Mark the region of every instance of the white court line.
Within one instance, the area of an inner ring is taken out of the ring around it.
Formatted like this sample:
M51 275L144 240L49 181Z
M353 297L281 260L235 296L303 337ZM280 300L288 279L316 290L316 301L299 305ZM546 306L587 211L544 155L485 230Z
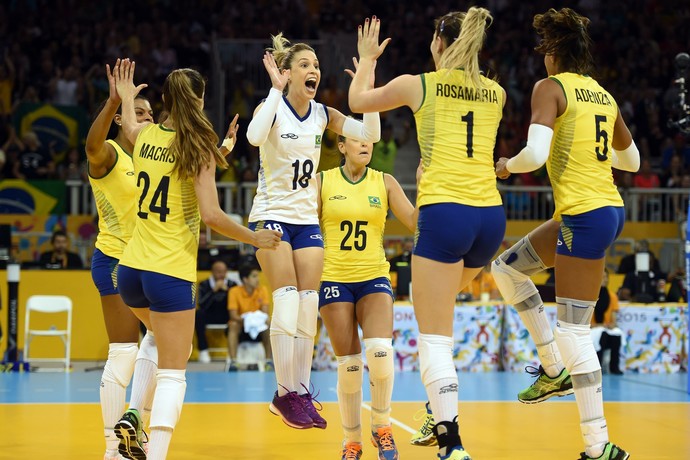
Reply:
M403 429L411 434L415 434L417 431L404 423L392 417L390 417L391 423ZM372 410L371 406L363 402L362 405L363 408L371 412ZM329 390L337 394L337 389L333 387L329 387Z
M414 434L418 431L414 429L405 424L398 420L392 417L390 417L391 423L403 429L411 434ZM369 404L364 403L362 403L362 407L370 411L373 409L368 405Z

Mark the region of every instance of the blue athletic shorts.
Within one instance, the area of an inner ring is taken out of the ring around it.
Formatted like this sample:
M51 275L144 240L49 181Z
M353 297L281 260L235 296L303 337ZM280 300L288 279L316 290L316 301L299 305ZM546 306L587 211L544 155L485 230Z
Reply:
M394 299L392 287L389 279L385 277L382 277L367 281L348 283L344 283L325 281L321 282L319 297L319 308L331 303L342 302L355 304L365 296L370 294L382 292L388 294Z
M478 207L454 203L438 203L420 207L418 223L416 242L413 254L443 263L456 263L463 259L465 267L472 268L483 267L494 257L504 238L506 225L504 206Z
M106 255L96 248L93 253L91 265L91 272L93 281L99 292L101 297L109 295L114 295L119 293L117 285L117 272L119 260L115 258Z
M319 225L315 224L307 225L303 225L283 223L271 220L265 220L267 221L250 222L248 228L254 231L262 229L276 230L282 232L282 236L281 241L285 241L291 245L293 251L298 249L310 247L324 247L323 239Z
M128 306L135 308L150 308L151 311L164 312L184 311L196 308L196 284L182 279L154 272L136 269L120 265L118 271L118 285L121 297Z
M607 249L615 241L622 231L625 219L624 207L607 206L577 215L563 215L557 242L557 254L587 259L600 259L604 257Z

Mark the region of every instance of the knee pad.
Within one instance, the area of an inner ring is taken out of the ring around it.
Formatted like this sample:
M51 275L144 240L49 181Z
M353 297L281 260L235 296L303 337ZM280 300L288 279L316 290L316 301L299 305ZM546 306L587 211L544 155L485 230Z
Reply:
M157 371L156 379L157 383L153 404L150 423L150 428L165 428L174 429L179 419L183 403L186 390L186 379L184 370L170 369L162 369Z
M312 338L316 337L317 327L318 307L319 297L317 292L313 290L305 290L299 292L299 311L297 321L297 328L296 335L307 338Z
M585 325L589 328L596 301L589 301L573 299L561 297L556 297L557 309L557 317L558 321L563 321L567 323L579 325Z
M510 304L515 305L538 294L538 290L530 278L526 275L516 270L512 267L502 260L502 255L491 263L491 272L498 287L505 301Z
M392 376L394 369L394 351L391 338L369 338L364 340L367 363L369 370L369 376L371 380L381 380Z
M158 361L158 354L155 339L154 333L149 330L142 339L137 356L137 359L144 359L152 362L157 365Z
M548 268L543 262L532 245L527 235L519 241L501 254L499 257L504 263L525 276L529 277Z
M418 349L422 382L426 386L441 379L450 378L457 378L457 374L453 360L452 354L453 350L453 341L452 337L428 334L420 334L418 341Z
M337 356L338 368L338 389L344 393L351 394L362 390L362 370L363 364L361 354L354 354L356 355Z
M601 367L590 335L590 325L574 324L559 320L554 332L554 336L562 357L564 365L573 378L577 375L583 375L600 371Z
M113 382L123 387L127 387L129 384L134 371L134 366L138 351L137 343L111 343L109 347L108 357L104 369L102 378L104 381Z
M273 292L273 300L274 304L270 327L270 335L282 335L295 336L297 332L297 326L300 307L300 301L299 294L296 287L292 286L287 286L278 289Z

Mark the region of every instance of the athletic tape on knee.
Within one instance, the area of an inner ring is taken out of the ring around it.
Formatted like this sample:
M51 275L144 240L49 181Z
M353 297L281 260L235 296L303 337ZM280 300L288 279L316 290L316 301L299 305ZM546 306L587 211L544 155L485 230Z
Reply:
M158 361L158 355L156 343L154 333L151 331L147 331L142 340L140 345L138 354L137 355L137 359L143 359L151 361L157 365Z
M526 236L501 254L499 258L516 271L528 277L540 272L548 268L543 262L532 245L528 237Z
M185 370L169 369L159 369L157 372L157 385L154 397L150 423L150 428L167 428L174 429L179 419L183 403L186 390L186 383Z
M514 305L524 301L538 294L538 290L530 278L516 270L506 263L499 257L491 263L491 272L498 287L505 301L510 304Z
M578 389L580 388L593 387L597 387L601 386L603 379L601 369L591 373L576 375L570 375L573 383L573 387Z
M589 327L596 302L595 300L593 301L580 300L567 298L557 296L555 300L557 304L557 319L568 323L582 325L586 325Z
M366 358L369 371L370 380L378 380L385 379L392 375L394 371L394 351L391 338L366 338L364 341Z
M138 351L137 343L113 343L109 345L108 357L103 371L102 380L115 383L126 388L129 384L134 371L134 366Z
M423 384L427 386L436 381L447 378L458 378L452 356L453 342L452 337L428 334L419 334L418 347L421 376Z
M337 371L338 379L338 390L350 394L361 391L362 387L363 363L361 353L353 355L337 356L338 367Z
M559 320L555 329L554 335L565 366L571 376L586 374L593 373L601 370L600 364L595 351L590 334L590 329L589 325L575 324Z
M278 289L273 292L273 300L274 304L270 327L270 335L282 335L295 336L297 332L298 317L300 309L300 301L299 294L296 287L292 286L287 286Z
M543 302L540 295L537 293L520 302L513 304L514 308L519 312L524 312L534 308L538 308L543 306Z
M313 338L316 336L319 298L317 291L311 290L299 291L299 310L297 322L297 328L296 335L307 338Z

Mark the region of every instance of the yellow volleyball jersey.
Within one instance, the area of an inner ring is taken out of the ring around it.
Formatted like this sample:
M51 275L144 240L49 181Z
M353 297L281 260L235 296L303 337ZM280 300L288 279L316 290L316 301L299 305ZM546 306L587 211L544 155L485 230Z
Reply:
M89 180L94 196L99 219L98 223L99 231L95 245L102 253L113 258L120 259L124 249L131 237L135 222L135 207L136 185L131 154L127 152L114 140L105 141L112 146L117 154L114 165L103 177L97 178L89 176Z
M567 103L565 111L555 120L554 133L547 168L554 193L555 206L554 219L561 221L561 214L576 215L606 206L623 206L623 202L613 180L610 152L615 122L618 112L617 104L612 96L590 77L573 73L562 73L549 77L563 88Z
M502 87L494 81L482 76L483 88L474 88L462 69L449 70L442 69L421 75L424 94L422 106L415 112L418 140L425 171L419 184L417 200L419 205L448 202L481 207L501 205L502 201L496 186L496 178L494 170L494 147L504 101L504 93Z
M172 172L175 160L168 150L176 132L152 123L142 129L138 136L134 147L133 158L137 189L136 202L138 206L136 223L131 240L125 249L120 264L128 267L159 273L193 282L197 280L196 272L200 217L193 178L182 181Z
M366 281L381 277L389 278L389 264L386 259L383 244L383 239L386 217L388 210L388 199L383 173L367 168L362 178L354 183L345 177L341 167L321 172L321 227L324 239L325 250L322 280L347 283Z

